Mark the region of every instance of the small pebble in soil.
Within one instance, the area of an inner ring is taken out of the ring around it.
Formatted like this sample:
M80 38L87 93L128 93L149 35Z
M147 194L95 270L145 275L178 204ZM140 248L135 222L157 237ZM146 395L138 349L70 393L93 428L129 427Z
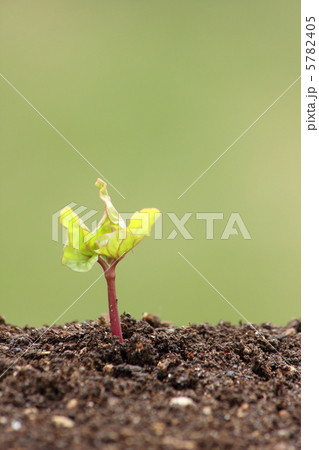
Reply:
M179 449L184 450L196 450L197 446L195 442L183 440L178 439L172 436L165 436L163 440L163 444L165 445L165 448Z
M244 418L247 414L247 412L249 408L249 404L247 403L242 403L237 412L237 417L240 418Z
M289 418L290 416L289 412L285 410L280 410L278 414L281 418Z
M191 398L182 396L180 397L175 397L170 400L170 406L177 407L184 407L191 406L195 405L194 401Z
M61 426L67 428L72 428L74 425L74 421L64 416L59 415L55 415L52 417L52 421L58 426Z
M281 339L291 336L295 335L297 332L295 328L289 328L285 330L284 331L279 337L279 339Z
M75 398L69 400L66 406L66 409L71 410L77 407L78 403L77 399L73 399Z
M24 415L31 416L35 416L38 412L37 408L33 407L28 407L30 408L25 408L23 412Z
M203 408L202 411L203 414L208 416L212 414L212 410L211 407L207 406Z
M11 424L11 428L15 431L19 431L22 427L22 425L20 421L16 420L12 420Z
M108 363L106 364L105 364L102 370L104 374L105 373L111 375L113 372L113 368L114 368L113 364Z
M156 435L161 436L163 433L165 429L165 424L161 422L154 422L152 425L152 429L155 431Z

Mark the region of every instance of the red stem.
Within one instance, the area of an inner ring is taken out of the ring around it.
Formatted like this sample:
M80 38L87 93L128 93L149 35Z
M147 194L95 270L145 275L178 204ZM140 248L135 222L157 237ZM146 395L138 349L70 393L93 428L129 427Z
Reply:
M122 332L121 327L117 304L116 290L115 283L115 269L117 262L109 267L107 265L105 262L99 259L98 262L102 266L107 283L108 289L108 296L109 312L111 331L113 336L118 336L121 343L123 342Z

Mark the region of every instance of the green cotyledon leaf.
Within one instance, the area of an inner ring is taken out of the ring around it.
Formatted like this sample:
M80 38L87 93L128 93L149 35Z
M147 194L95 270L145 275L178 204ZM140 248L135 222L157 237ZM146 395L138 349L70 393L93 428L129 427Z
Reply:
M88 229L81 219L78 217L70 207L66 207L61 210L60 215L60 222L68 231L68 243L72 248L76 249L81 253L85 255L90 256L92 253L88 248L86 244L86 239L90 233Z
M86 237L86 241L89 248L94 251L98 248L96 241L97 238L102 235L107 234L119 229L125 229L125 222L120 215L113 205L110 197L107 192L106 188L106 184L102 179L98 178L95 184L99 189L99 195L101 199L105 205L105 211L96 229Z
M123 230L125 227L125 222L120 215L113 205L110 197L107 192L106 188L106 184L102 179L98 178L95 184L99 189L99 195L101 199L105 205L105 213L101 221L101 226L103 226L103 219L105 222L105 226L107 223L111 227L112 231L122 228Z
M143 239L148 236L150 236L153 225L160 214L159 210L152 208L147 208L135 213L134 213L127 228L125 229L117 230L110 234L106 234L99 237L96 241L99 248L96 252L110 258L118 259L119 258L131 250Z
M95 251L100 255L102 255L114 261L118 259L130 250L136 245L134 237L130 231L126 230L125 232L126 238L121 238L118 231L115 231L111 233L100 236L96 241L99 248Z
M99 195L105 205L105 211L96 229L92 233L70 207L65 207L60 214L60 222L68 231L68 242L64 249L62 262L73 270L83 272L90 270L99 258L110 265L116 261L132 249L146 236L150 236L152 228L156 220L160 215L159 209L151 208L146 208L133 214L127 227L124 221L113 205L106 189L106 183L98 178L95 184L99 189Z
M85 272L89 271L98 260L98 255L94 254L90 256L85 255L81 253L76 249L69 245L64 248L62 259L62 263L70 268L75 271L81 272Z
M140 211L134 213L131 218L129 223L128 228L133 234L142 236L142 238L147 237L145 236L150 236L154 223L158 219L160 215L160 211L155 208L145 208Z

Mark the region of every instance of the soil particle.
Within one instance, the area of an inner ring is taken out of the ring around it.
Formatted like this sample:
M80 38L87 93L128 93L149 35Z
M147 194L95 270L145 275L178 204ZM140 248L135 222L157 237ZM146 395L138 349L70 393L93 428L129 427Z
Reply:
M182 397L174 397L169 401L170 406L175 407L184 407L191 406L195 405L194 401L190 398L181 396Z
M267 322L253 329L246 324L237 326L224 322L214 325L205 324L175 327L146 312L139 322L127 314L121 316L124 344L111 335L105 318L60 326L35 328L10 326L0 317L0 449L112 449L192 449L260 449L291 450L300 448L300 320L295 320L281 328Z

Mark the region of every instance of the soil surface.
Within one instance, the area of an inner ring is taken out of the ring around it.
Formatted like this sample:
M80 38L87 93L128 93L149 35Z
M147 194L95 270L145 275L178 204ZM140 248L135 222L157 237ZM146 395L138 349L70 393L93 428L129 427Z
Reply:
M121 317L124 340L123 345L111 336L105 318L81 323L71 323L61 326L35 328L10 326L0 318L0 414L0 449L142 449L260 449L283 450L300 448L300 320L293 320L285 328L266 323L256 327L266 340L247 324L236 326L223 322L216 325L205 324L176 327L163 323L155 316L145 314L143 320L137 321L127 314Z

